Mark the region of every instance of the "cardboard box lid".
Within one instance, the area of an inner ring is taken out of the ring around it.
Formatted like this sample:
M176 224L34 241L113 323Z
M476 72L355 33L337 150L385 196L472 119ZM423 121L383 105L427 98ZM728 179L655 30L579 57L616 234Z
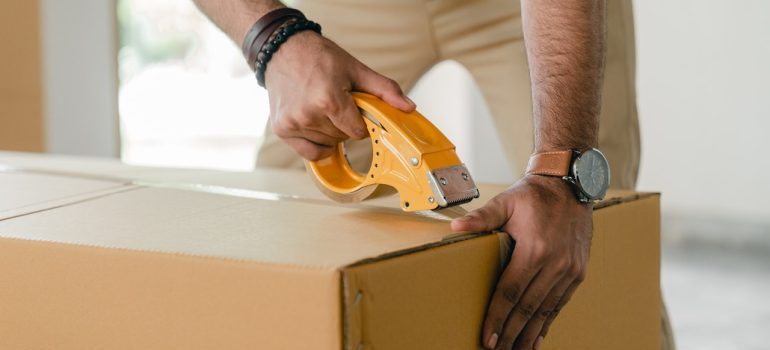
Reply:
M307 200L317 200L328 202L327 198L309 181L305 172L292 169L259 168L249 172L237 172L201 169L166 168L128 165L115 159L0 151L0 169L14 169L54 175L97 178L112 181L128 181L132 183L154 187L165 187L256 198L270 198L278 194L285 198L295 197ZM496 184L478 184L482 197L462 206L470 210L480 207L489 199L504 189L506 185ZM619 201L633 199L636 192L614 190L609 193L606 200L597 204L596 209ZM396 196L367 200L367 206L398 207L398 201Z
M103 158L0 151L0 169L12 169L51 174L80 177L93 177L118 181L128 181L140 184L159 184L172 185L177 188L192 187L203 185L208 186L215 190L220 187L243 189L298 196L304 198L327 199L307 179L307 175L302 171L283 169L260 168L250 172L238 172L202 169L166 168L128 165L112 158Z
M395 206L387 207L388 199L373 204L355 205L341 205L325 199L303 198L259 191L217 187L215 193L206 193L211 187L191 187L187 190L141 186L133 187L77 201L33 216L0 221L0 236L94 246L197 255L279 264L310 266L328 269L336 269L362 261L450 242L459 238L451 233L447 222L403 212ZM16 174L14 178L34 186L57 186L73 184L109 186L115 183L87 180L61 175ZM487 197L499 192L504 186L486 185L482 188ZM614 201L632 198L610 194ZM473 201L474 207L482 205L484 200ZM245 178L251 174L239 174Z
M171 189L141 187L131 191L116 193L29 216L0 221L0 235L5 237L107 247L199 255L271 263L329 268L339 268L362 260L441 241L448 233L448 223L419 216L402 213L395 209L377 208L357 209L329 204L254 199Z
M128 185L127 181L74 177L67 177L41 173L18 172L0 167L0 220L27 214L57 206L73 203L83 199L106 194L125 189Z

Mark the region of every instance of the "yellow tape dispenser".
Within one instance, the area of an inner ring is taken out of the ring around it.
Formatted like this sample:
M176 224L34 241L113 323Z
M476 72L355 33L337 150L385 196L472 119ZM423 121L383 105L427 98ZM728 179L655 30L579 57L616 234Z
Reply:
M440 130L418 112L404 113L372 95L354 92L353 96L368 128L372 146L372 161L367 173L357 172L347 161L344 144L339 144L334 154L326 159L305 162L307 169L322 192L335 201L348 203L361 201L369 197L383 186L393 187L399 194L401 208L405 211L437 210L468 202L479 196L479 192L468 170L456 154L455 147Z

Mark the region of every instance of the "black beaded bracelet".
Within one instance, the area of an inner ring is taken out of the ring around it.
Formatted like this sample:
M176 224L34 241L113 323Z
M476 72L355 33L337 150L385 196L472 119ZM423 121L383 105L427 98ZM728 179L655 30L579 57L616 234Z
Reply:
M255 72L256 78L260 86L265 88L265 73L267 66L273 55L280 47L284 43L293 35L306 30L311 30L321 35L321 26L317 23L313 21L301 19L290 25L283 27L277 31L276 35L265 43L260 50L255 66Z

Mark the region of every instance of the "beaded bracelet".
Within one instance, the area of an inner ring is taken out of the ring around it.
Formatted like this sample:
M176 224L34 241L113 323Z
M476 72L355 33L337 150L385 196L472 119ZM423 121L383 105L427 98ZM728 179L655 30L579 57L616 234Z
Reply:
M244 57L253 71L258 53L261 48L272 34L283 24L288 21L299 19L305 19L304 14L298 10L289 8L281 8L269 12L261 17L251 28L246 34L242 45L242 49Z
M255 64L255 74L258 82L261 87L265 87L265 73L267 66L273 55L288 38L297 33L307 30L311 30L321 35L321 26L317 23L309 20L301 19L297 19L295 22L285 26L281 26L275 33L274 37L268 40L261 48Z

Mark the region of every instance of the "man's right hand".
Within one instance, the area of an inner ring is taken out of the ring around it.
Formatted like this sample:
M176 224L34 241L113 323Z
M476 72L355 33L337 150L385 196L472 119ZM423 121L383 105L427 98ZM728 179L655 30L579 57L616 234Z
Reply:
M368 136L365 124L351 95L352 91L366 92L376 96L393 106L405 112L412 112L416 106L402 91L396 82L373 71L330 40L312 31L304 31L290 37L273 56L267 66L265 79L270 101L270 119L273 132L305 159L316 160L330 156L337 144L349 138L362 139Z

